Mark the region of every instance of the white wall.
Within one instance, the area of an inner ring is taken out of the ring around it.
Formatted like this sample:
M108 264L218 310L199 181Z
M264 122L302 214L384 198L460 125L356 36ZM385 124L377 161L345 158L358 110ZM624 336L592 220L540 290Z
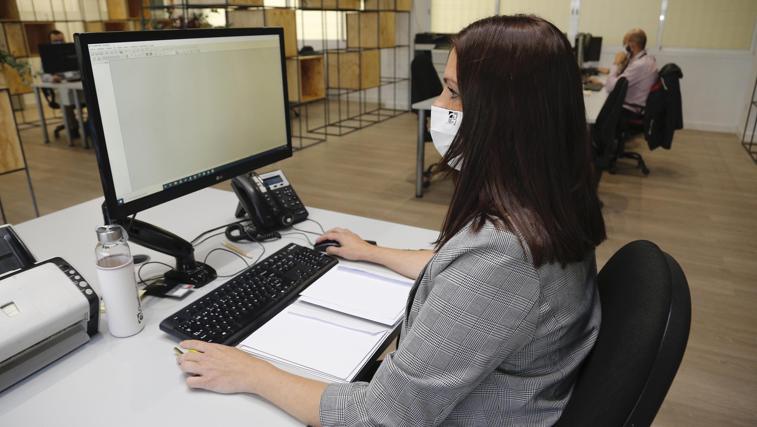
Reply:
M668 63L676 63L682 69L684 77L681 81L681 86L684 128L691 129L735 133L742 132L746 109L753 86L757 60L752 52L735 52L708 50L698 50L650 49L649 53L655 56L659 68ZM604 46L600 63L606 65L611 63L616 52L620 50L620 46Z

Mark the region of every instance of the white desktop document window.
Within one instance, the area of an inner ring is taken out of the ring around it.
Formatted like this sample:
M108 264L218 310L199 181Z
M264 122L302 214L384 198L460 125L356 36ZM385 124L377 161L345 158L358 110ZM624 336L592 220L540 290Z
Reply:
M164 185L206 173L213 169L286 144L286 131L283 80L278 35L265 35L101 44L90 44L89 50L106 144L117 198L126 202L163 190Z

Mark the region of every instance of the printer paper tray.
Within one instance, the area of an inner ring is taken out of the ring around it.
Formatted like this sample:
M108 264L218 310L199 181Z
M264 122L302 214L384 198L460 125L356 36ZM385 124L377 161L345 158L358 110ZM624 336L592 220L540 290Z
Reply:
M90 338L86 330L86 322L77 322L44 340L1 362L0 363L0 393L4 390L51 363L78 347L88 342Z

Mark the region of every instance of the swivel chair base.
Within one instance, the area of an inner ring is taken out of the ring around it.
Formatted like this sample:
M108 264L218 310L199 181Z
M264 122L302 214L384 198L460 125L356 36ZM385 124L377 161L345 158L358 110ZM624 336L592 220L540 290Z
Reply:
M647 176L650 174L650 170L646 165L641 154L633 152L622 152L617 158L626 158L636 160L636 168L639 168L644 175ZM617 171L615 160L607 171L611 174L615 174Z

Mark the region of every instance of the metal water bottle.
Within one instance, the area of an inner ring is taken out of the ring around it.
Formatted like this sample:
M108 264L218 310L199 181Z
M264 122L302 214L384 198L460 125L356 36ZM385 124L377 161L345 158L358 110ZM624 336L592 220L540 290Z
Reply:
M107 225L96 228L96 232L98 240L95 250L97 273L101 291L105 304L108 327L111 334L116 337L128 337L141 331L144 326L144 318L138 294L135 276L133 259L127 242L128 236L125 230L119 225Z

